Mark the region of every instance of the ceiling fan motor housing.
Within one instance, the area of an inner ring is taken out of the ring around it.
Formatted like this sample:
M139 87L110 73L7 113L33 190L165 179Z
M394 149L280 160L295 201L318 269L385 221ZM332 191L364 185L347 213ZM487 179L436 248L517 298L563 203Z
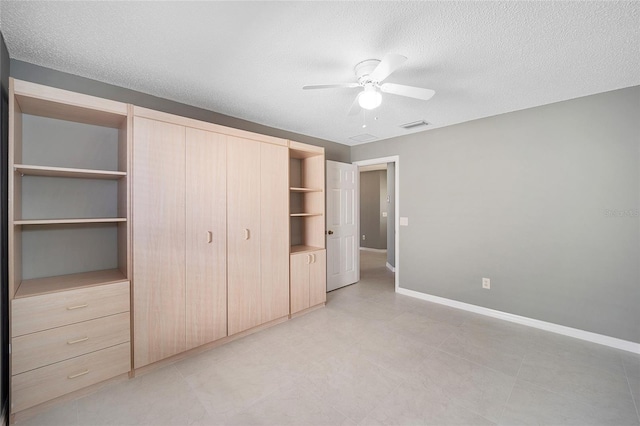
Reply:
M358 83L363 86L367 83L373 82L367 78L373 71L379 65L381 61L376 59L368 59L357 64L354 69L356 75L358 80ZM377 81L373 83L378 83Z

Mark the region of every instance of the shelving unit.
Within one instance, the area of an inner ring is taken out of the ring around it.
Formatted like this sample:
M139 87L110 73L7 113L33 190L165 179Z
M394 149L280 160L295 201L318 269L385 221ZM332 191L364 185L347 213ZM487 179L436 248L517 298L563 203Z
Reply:
M291 314L296 314L314 307L324 305L326 298L326 267L325 236L325 165L323 148L289 141L290 165L290 310Z
M325 207L324 180L324 148L290 141L289 149L290 157L290 217L291 253L299 252L299 247L311 247L318 249L324 249L324 237L325 221L324 217Z
M58 259L58 267L51 271L52 276L91 272L85 269L87 264L100 265L102 269L119 269L125 278L129 277L128 174L129 107L125 104L12 79L10 138L10 193L10 246L13 250L13 260L10 266L10 295L13 296L23 280L48 278L47 272L33 265L33 259L50 257ZM103 256L106 244L117 252L101 263L95 256ZM60 252L69 239L70 234L77 245L64 256ZM93 236L83 240L82 234Z
M129 105L17 80L10 79L9 112L9 216L8 220L9 266L10 331L14 361L11 373L12 415L62 395L130 371L130 291L129 164L131 117Z

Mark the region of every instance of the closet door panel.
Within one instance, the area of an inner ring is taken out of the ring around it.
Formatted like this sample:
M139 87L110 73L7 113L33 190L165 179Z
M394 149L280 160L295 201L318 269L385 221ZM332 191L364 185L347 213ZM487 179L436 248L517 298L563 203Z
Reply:
M261 324L261 313L260 226L260 143L235 137L228 137L227 150L227 234L228 244L227 248L228 258L228 333L231 335Z
M260 197L261 243L262 315L261 322L263 323L280 318L289 314L289 176L289 169L288 148L264 143L261 146L261 167L260 171L261 179Z
M226 136L198 129L186 128L186 348L190 349L227 336L226 259Z
M136 117L134 121L133 162L132 179L133 228L134 360L135 369L185 350L185 127Z
M313 262L310 266L309 275L309 305L314 306L326 302L326 250L320 250L312 253L313 258Z
M291 266L290 279L291 315L308 308L309 306L309 272L311 257L311 255L307 253L293 254L290 257Z

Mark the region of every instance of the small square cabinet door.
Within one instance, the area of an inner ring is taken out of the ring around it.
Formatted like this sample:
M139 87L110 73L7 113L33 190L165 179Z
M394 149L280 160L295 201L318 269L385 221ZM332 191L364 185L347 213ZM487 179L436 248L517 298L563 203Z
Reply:
M310 266L309 283L309 306L314 306L326 302L326 250L321 250L313 253L312 262Z
M291 261L290 266L291 270L290 275L290 294L291 312L292 314L303 310L309 307L309 283L311 255L312 254L303 253L291 255Z

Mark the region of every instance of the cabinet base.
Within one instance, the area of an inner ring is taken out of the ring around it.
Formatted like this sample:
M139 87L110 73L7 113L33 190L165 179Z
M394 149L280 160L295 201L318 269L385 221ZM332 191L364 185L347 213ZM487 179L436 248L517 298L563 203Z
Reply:
M290 315L290 318L295 318L304 315L308 313L324 307L325 307L326 303L327 302L324 302L317 305L302 310Z
M139 376L184 359L212 349L268 328L287 321L290 316L285 316L247 330L217 340L175 355L145 366L134 369L130 374L131 377Z

